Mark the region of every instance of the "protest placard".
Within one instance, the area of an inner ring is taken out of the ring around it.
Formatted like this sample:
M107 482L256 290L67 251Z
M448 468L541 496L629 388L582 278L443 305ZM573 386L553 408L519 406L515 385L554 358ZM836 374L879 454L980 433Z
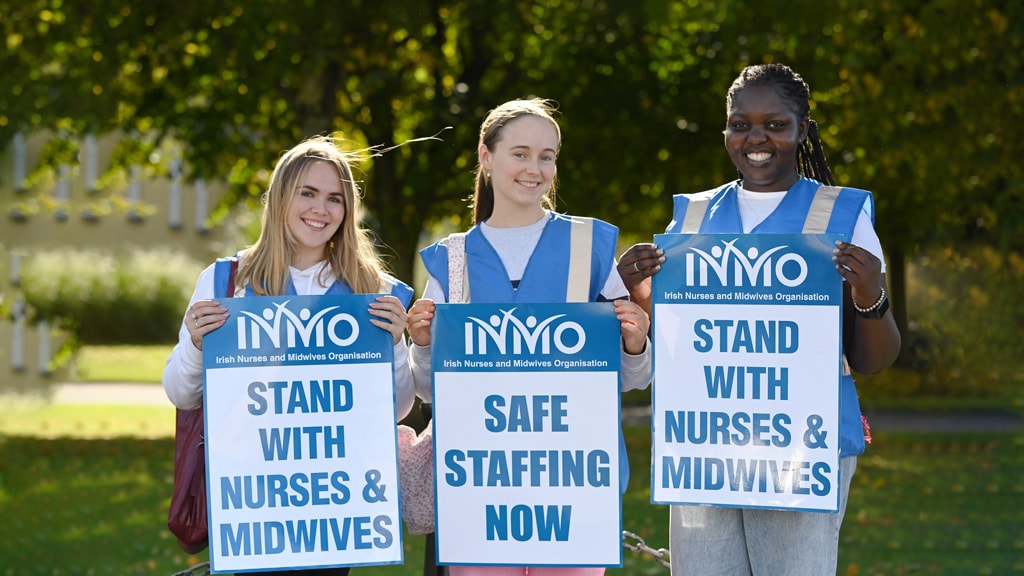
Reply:
M576 304L438 304L432 330L437 560L443 564L546 566L621 566L621 506L619 472L619 389L620 333L612 303Z
M688 504L833 512L839 509L839 387L842 370L841 335L842 282L831 259L836 235L713 235L664 234L654 238L667 260L652 282L655 380L652 395L652 501L656 503Z
M230 315L225 325L203 337L204 392L211 569L214 573L289 568L309 568L401 563L403 557L398 485L392 335L369 322L368 306L377 295L252 297L220 300Z

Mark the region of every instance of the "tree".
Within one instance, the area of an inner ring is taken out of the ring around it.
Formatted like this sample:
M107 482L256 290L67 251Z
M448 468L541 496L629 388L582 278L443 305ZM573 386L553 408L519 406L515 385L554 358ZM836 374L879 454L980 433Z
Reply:
M1024 169L1015 159L1021 151L1016 127L1024 120L1024 64L1021 47L1024 34L1024 5L1014 1L966 2L943 0L925 3L905 1L887 2L873 11L858 10L850 3L840 3L850 14L832 34L840 57L835 68L836 80L822 98L840 129L837 173L844 182L856 182L876 192L879 218L876 226L888 250L889 278L897 295L906 294L908 261L927 247L984 244L1019 253L1024 247L1020 234ZM895 312L902 331L907 334L906 302L901 298Z
M10 112L0 123L0 138L19 130L54 128L70 133L119 129L145 136L154 150L167 137L181 142L194 178L226 176L234 186L229 203L257 199L278 153L311 134L338 132L353 140L355 146L389 148L413 138L437 134L440 140L406 145L364 162L366 199L373 225L396 253L398 275L410 279L414 253L424 227L443 220L465 228L479 122L488 109L511 97L543 96L559 100L566 113L566 153L561 162L565 209L581 209L614 220L628 217L645 197L651 206L625 227L643 236L664 225L670 206L662 176L673 183L686 174L692 184L705 179L693 170L664 170L669 159L687 157L680 150L694 145L698 122L682 120L674 107L681 79L665 71L686 72L701 62L690 58L684 66L655 60L669 55L665 46L686 46L702 26L652 26L669 15L677 24L693 15L654 1L600 3L584 0L562 3L416 1L323 6L277 0L222 6L156 2L141 7L129 2L76 1L69 4L42 0L4 12L10 48L0 59L20 80L0 100ZM667 127L669 137L654 151L638 144ZM143 147L133 157L148 157Z
M439 223L466 228L479 122L488 109L509 98L537 95L559 101L566 144L559 160L560 208L602 217L620 225L625 236L642 240L669 221L671 194L705 189L735 176L721 143L725 90L745 63L788 62L811 82L817 119L839 181L876 192L880 236L887 247L896 296L901 296L905 261L923 246L966 240L991 242L1019 251L1020 173L1014 127L1020 124L1024 81L1020 59L1024 7L1013 0L940 0L928 3L896 0L866 9L851 0L830 3L588 0L494 1L449 0L331 3L269 1L220 5L162 1L139 4L125 0L3 0L0 21L7 39L0 58L8 83L0 93L0 142L17 130L53 129L68 134L116 129L148 137L154 150L167 137L181 142L194 177L227 177L234 186L231 202L258 200L277 154L306 136L334 131L353 141L353 147L389 147L436 133L438 139L406 144L362 164L370 223L394 251L397 275L409 279L423 230Z

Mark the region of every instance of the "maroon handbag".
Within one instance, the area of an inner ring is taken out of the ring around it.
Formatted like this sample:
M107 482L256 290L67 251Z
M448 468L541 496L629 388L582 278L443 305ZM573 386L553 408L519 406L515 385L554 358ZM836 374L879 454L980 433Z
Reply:
M197 554L208 547L208 527L204 434L204 411L201 407L194 410L176 410L176 424L174 470L174 486L168 516L168 527L176 537L180 547L189 554Z
M168 515L168 528L176 536L179 546L188 554L197 554L208 547L208 522L204 433L204 411L201 407L193 410L176 409L176 423L174 469L174 485ZM215 285L228 297L233 297L238 263L237 257L228 261L227 278L222 278L220 265L216 268Z

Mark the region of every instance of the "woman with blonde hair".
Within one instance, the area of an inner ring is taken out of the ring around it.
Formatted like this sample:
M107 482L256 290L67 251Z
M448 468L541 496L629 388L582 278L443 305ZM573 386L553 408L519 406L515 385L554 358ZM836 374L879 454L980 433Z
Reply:
M228 258L212 264L201 273L179 331L179 341L169 357L163 376L163 385L170 400L178 409L195 409L203 404L202 339L204 335L223 326L229 317L217 298L275 295L380 294L370 306L371 323L392 334L394 342L394 379L398 421L409 413L414 401L413 383L408 363L408 350L404 335L407 307L412 297L411 288L388 274L376 252L369 232L358 225L360 214L360 193L352 174L350 162L354 155L341 150L331 137L314 137L297 145L283 154L275 168L265 197L260 236L254 245L237 253L237 272L232 286L229 281L218 287L216 279L228 277L216 271ZM297 575L339 576L348 574L348 567L288 572Z

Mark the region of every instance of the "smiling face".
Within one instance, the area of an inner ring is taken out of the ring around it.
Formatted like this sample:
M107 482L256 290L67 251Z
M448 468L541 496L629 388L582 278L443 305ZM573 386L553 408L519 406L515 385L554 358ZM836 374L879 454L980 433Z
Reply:
M291 266L301 269L308 268L324 258L326 245L333 238L344 218L346 210L343 187L338 170L333 164L323 161L314 161L306 166L290 199L286 219L286 224L292 240Z
M478 152L482 169L489 174L494 192L494 209L489 222L493 225L521 225L534 222L543 215L542 199L549 191L556 176L556 165L559 136L550 120L534 115L523 115L509 122L500 128L500 136L490 149L484 144L480 145Z
M733 97L727 111L727 125L724 135L725 145L736 168L742 175L742 184L745 189L753 191L786 191L799 179L796 164L799 145L807 137L808 119L799 117L773 86L766 84L746 86Z

